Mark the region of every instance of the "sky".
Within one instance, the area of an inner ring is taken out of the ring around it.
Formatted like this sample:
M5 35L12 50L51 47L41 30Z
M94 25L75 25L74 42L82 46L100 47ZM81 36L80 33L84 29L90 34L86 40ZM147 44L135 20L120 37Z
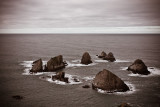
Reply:
M0 0L0 29L15 29L38 28L69 28L90 27L117 27L140 26L160 26L160 0Z

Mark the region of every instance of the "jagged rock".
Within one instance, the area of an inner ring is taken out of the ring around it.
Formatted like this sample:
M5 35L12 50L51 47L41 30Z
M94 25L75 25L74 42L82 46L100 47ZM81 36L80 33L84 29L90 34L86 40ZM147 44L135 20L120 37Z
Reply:
M60 69L65 68L66 64L66 62L63 62L63 56L61 55L54 57L50 59L47 63L47 65L45 65L45 67L44 71L55 71Z
M57 72L57 74L53 76L52 75L52 79L53 81L57 80L62 81L68 83L68 81L69 83L68 78L65 77L65 72Z
M91 57L88 52L85 52L82 57L81 62L81 64L86 64L87 65L91 63L92 63Z
M102 52L98 57L99 58L104 58L108 55L103 51Z
M112 52L109 52L108 55L107 55L102 59L107 60L111 62L114 62L116 60Z
M129 88L121 79L111 72L105 69L104 70L99 72L94 79L92 83L92 88L96 90L99 89L106 90L104 91L111 92L124 92L128 90L129 90Z
M85 85L81 87L85 88L90 88L90 86L88 85Z
M126 103L122 103L122 104L117 107L132 107L130 105Z
M30 72L42 72L43 71L43 67L42 64L43 66L42 59L40 59L35 61L34 61L32 65L32 70L31 68Z
M147 67L141 59L136 59L138 60L135 60L133 64L129 66L127 70L130 71L132 71L132 73L136 74L136 73L144 75L147 75L151 73L148 71Z

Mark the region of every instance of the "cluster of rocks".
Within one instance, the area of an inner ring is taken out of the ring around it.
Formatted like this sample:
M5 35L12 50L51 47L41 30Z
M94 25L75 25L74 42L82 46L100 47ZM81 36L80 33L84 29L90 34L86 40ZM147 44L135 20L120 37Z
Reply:
M109 52L107 55L103 50L102 52L99 56L98 54L98 58L100 58L104 60L106 60L112 62L116 61L116 60L112 52Z
M99 89L106 90L104 91L111 92L124 92L129 90L129 87L117 76L108 70L104 69L102 70L104 71L100 71L95 77L92 83L92 88L96 90ZM61 55L54 57L49 60L43 70L43 66L42 59L37 60L33 62L33 65L31 70L29 71L34 73L39 72L44 72L57 71L57 70L65 68L66 65L67 67L67 63L63 61L63 56ZM136 59L133 64L129 66L127 70L131 71L134 73L143 74L141 75L146 75L150 74L150 73L147 68L147 67L141 59ZM65 77L65 72L57 72L56 75L52 76L52 79L53 81L57 80L62 81L68 83L69 83L68 79L69 78ZM98 57L104 59L102 60L107 60L112 62L116 60L112 52L108 53L108 55L103 51L100 56L99 54ZM83 64L87 65L92 63L91 57L88 52L85 52L82 57L81 62L81 64ZM90 88L90 86L88 85L84 85L83 88ZM76 82L80 82L75 78L74 81Z
M33 62L32 67L33 68L29 71L33 73L42 72L47 72L56 71L60 69L65 68L65 67L67 64L67 63L63 61L63 56L61 55L54 57L50 59L47 63L48 64L44 66L44 70L43 68L43 64L42 59L39 59Z

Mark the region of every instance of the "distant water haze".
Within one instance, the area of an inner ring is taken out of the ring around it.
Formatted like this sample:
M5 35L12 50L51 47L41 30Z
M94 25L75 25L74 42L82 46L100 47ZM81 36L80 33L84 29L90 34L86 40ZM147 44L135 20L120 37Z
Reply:
M160 1L158 0L103 0L0 0L0 29L31 28L61 28L94 27L115 27L138 26L160 26L160 16L159 12L160 8Z

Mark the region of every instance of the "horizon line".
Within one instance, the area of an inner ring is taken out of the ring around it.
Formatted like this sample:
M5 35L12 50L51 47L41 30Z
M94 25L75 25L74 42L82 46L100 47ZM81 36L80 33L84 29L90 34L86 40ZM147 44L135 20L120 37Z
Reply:
M128 27L83 27L67 28L29 28L17 29L19 28L13 29L0 29L0 34L160 34L160 26L130 26Z

